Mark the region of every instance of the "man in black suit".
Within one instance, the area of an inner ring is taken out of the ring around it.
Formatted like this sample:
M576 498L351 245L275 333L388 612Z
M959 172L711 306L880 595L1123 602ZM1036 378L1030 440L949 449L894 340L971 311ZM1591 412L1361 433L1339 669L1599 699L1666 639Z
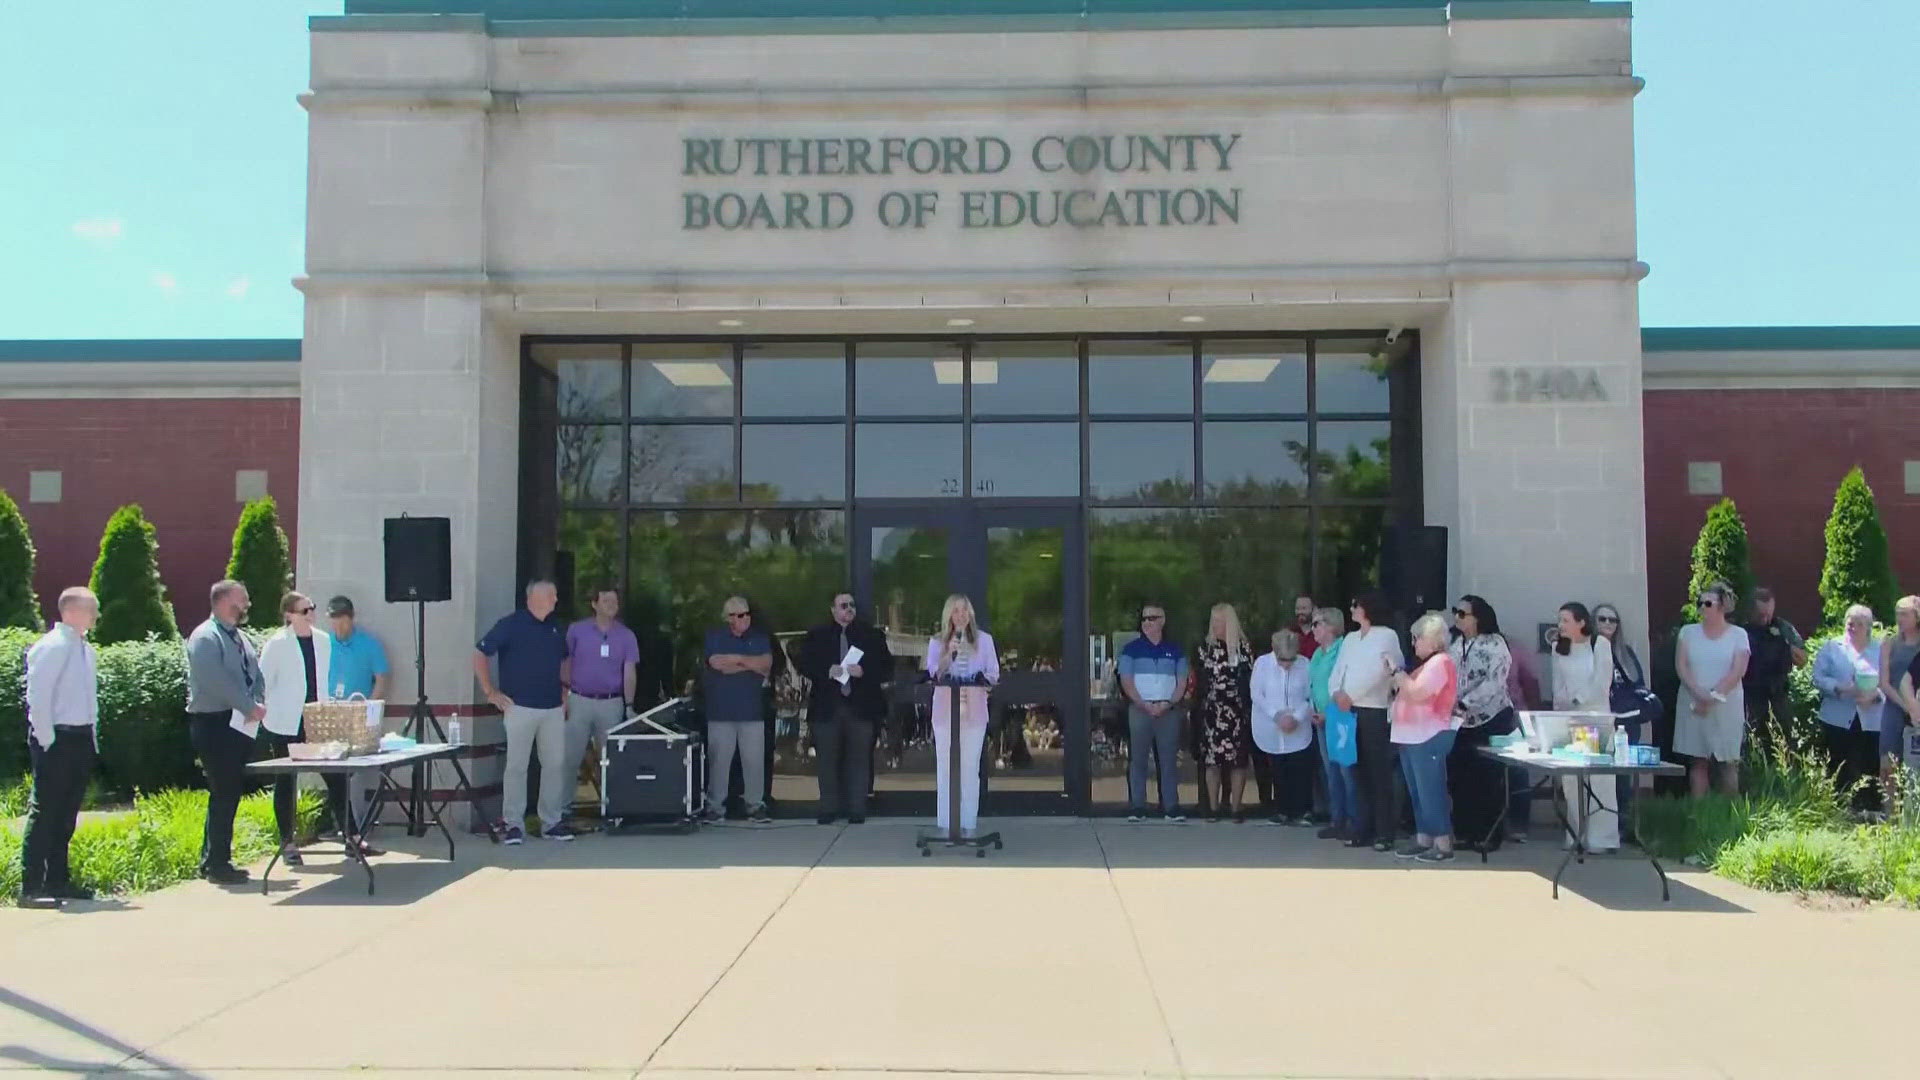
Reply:
M892 676L894 662L883 633L858 618L853 595L843 592L833 597L832 620L808 631L801 646L797 669L811 684L808 714L816 750L820 792L817 822L831 825L843 810L852 825L865 821L875 726L884 720L887 706L883 686ZM851 663L846 662L852 649L860 652Z

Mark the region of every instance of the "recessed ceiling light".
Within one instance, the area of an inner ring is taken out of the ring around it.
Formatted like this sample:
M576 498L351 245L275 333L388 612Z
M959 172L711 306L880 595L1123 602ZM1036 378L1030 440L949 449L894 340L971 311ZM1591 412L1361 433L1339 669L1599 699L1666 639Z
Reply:
M739 328L745 325L742 319L722 319L718 321L718 326L729 328Z
M937 360L932 362L937 385L960 385L964 377L963 362L958 360ZM972 365L973 385L998 384L998 362L994 360L973 360Z
M1194 315L1186 315L1179 318L1182 323L1195 324L1202 323L1206 321L1204 316Z
M1281 362L1279 357L1227 357L1213 360L1205 373L1204 381L1208 383L1264 383Z
M958 328L969 327L975 325L975 320L970 318L951 318L946 321L946 326Z
M707 388L732 386L730 375L718 363L701 362L654 361L652 366L674 386L685 388L703 387Z

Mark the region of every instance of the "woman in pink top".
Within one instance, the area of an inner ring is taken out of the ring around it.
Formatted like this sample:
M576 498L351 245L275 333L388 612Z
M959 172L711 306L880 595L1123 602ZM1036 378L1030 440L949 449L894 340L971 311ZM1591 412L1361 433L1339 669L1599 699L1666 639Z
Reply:
M1456 736L1453 712L1458 690L1458 670L1447 648L1448 627L1438 613L1428 613L1413 625L1411 635L1418 665L1411 674L1403 672L1394 676L1395 697L1391 709L1391 740L1397 747L1402 771L1414 809L1416 836L1414 841L1396 850L1397 856L1429 863L1442 863L1454 858L1450 800L1446 764Z

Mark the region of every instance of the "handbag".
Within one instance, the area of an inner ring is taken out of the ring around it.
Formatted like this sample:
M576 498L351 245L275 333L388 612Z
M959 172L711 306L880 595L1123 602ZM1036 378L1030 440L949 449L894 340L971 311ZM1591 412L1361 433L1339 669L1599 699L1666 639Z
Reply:
M1336 765L1349 766L1357 764L1357 718L1354 713L1330 704L1325 712L1324 735L1326 742L1328 760Z
M1614 666L1615 674L1609 693L1609 707L1620 723L1635 726L1647 724L1657 725L1665 716L1664 704L1654 693L1629 679L1616 658ZM1640 729L1646 733L1655 729L1649 727Z

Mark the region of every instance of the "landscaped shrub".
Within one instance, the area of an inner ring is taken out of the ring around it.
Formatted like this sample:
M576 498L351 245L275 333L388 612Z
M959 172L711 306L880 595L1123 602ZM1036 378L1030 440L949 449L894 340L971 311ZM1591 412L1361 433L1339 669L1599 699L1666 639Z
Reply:
M155 641L114 644L99 649L100 753L96 771L104 787L116 796L129 797L137 790L148 791L199 785L202 776L191 745L185 715L185 654L179 641ZM23 690L24 652L36 636L24 631L0 631L0 778L18 776L28 771Z
M27 525L15 502L4 490L0 490L0 627L42 628L42 617L33 585L35 551Z
M242 511L234 534L231 558L226 571L227 577L246 586L252 603L246 625L258 629L275 629L283 622L278 605L292 582L288 538L278 522L276 501L269 495L248 503Z
M77 828L69 851L74 882L104 893L143 893L196 877L208 798L204 791L174 791L141 796L132 812L83 822ZM233 862L243 866L269 856L278 844L269 791L244 798L236 818L233 842ZM0 897L17 896L20 885L20 826L10 821L0 824ZM305 842L316 834L324 803L317 792L302 792L298 805L296 835Z
M144 517L139 504L129 504L117 510L106 525L98 558L93 568L90 586L100 601L100 615L91 639L100 645L143 640L152 634L167 641L181 638L171 604L167 602L157 563L156 529Z
M1819 589L1822 600L1822 627L1840 632L1847 607L1863 603L1874 611L1878 621L1892 622L1896 591L1886 534L1880 521L1874 496L1858 465L1847 474L1836 491L1834 505L1825 529L1826 554Z
M1692 552L1691 571L1687 595L1682 613L1682 623L1698 622L1698 615L1694 603L1702 590L1716 582L1725 582L1736 592L1738 604L1743 607L1751 601L1754 583L1750 562L1747 530L1732 498L1724 498L1709 510Z

